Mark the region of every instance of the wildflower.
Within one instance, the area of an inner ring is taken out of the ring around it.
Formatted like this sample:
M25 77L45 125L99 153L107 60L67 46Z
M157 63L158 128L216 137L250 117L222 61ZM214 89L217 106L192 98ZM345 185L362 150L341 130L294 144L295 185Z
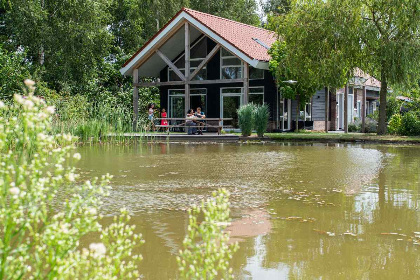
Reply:
M70 173L67 175L67 179L71 182L75 181L76 176L75 175L74 173Z
M32 87L36 84L35 83L34 81L29 79L25 79L24 82L27 87Z
M89 214L94 215L98 214L97 213L97 210L94 208L89 208L88 210Z
M106 252L106 248L104 244L102 243L92 243L89 245L89 249L94 252L95 255L104 255Z
M48 106L45 110L50 114L54 114L55 110L55 107L53 106Z
M63 134L63 139L67 141L71 141L72 139L72 138L71 134Z
M25 100L23 104L26 108L31 109L34 107L34 103L30 100Z
M46 119L48 116L46 113L42 112L41 111L38 115L39 119L42 120Z
M15 101L20 104L23 104L25 100L24 99L21 95L15 94L14 97ZM15 117L13 118L14 119L16 118L17 121L17 118Z
M75 153L73 156L74 159L79 160L81 159L81 157L80 153Z
M4 102L0 101L0 109L5 107L5 106Z
M19 188L15 187L13 187L9 189L9 192L13 195L18 195L20 192Z

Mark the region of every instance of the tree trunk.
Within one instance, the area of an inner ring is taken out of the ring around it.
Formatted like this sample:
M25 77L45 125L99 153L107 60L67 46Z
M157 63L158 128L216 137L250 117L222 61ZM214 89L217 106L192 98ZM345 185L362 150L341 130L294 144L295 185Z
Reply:
M299 130L298 124L299 124L300 108L300 99L298 94L296 98L297 103L296 112L296 125L295 132L298 132Z
M377 133L378 135L382 135L386 134L387 130L386 106L387 92L387 76L385 71L384 70L385 67L382 67L381 76L380 100L379 115Z

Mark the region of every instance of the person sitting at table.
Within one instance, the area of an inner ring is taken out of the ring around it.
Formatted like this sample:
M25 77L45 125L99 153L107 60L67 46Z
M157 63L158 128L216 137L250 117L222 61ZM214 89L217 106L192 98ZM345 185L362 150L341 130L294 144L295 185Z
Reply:
M202 132L205 125L204 121L198 120L196 121L195 121L198 127L198 133L199 135L203 135L203 132ZM204 119L206 117L204 113L204 112L201 111L201 107L197 107L197 109L195 113L195 116L200 119Z
M185 123L187 127L188 125L188 135L196 135L196 130L195 126L198 125L193 121L197 118L194 116L194 112L193 109L189 109L187 112L186 118L186 122Z

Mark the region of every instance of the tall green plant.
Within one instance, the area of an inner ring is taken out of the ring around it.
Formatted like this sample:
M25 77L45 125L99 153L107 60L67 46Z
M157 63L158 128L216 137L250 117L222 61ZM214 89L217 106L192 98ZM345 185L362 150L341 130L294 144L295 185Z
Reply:
M225 232L226 227L229 225L230 219L229 191L220 188L217 192L213 192L213 197L201 202L201 206L194 206L189 211L189 218L188 233L183 242L184 249L180 251L180 255L177 259L180 275L182 279L214 279L218 277L225 279L233 279L232 270L229 266L229 262L232 258L233 253L239 248L237 242L228 246L229 238L229 233ZM203 214L203 221L199 222L198 219Z
M254 112L254 124L256 132L259 137L263 137L265 132L266 132L268 125L269 115L269 109L267 105L263 103L263 105L256 106Z
M238 117L239 126L241 130L242 136L246 137L251 135L253 127L254 127L254 122L253 113L255 109L255 105L251 103L250 104L244 105L240 107L237 111Z
M109 175L84 182L77 182L79 175L75 172L74 163L80 159L81 155L74 152L74 137L69 134L52 134L51 122L55 107L47 106L43 100L34 96L34 82L26 81L28 89L24 93L26 98L15 94L14 104L9 107L0 101L0 275L0 279L130 279L138 277L137 266L134 261L140 259L140 255L133 255L133 249L143 242L140 235L133 234L134 226L127 225L129 218L127 211L122 208L121 215L108 227L103 229L99 223L99 210L102 203L101 198L109 193ZM84 248L79 244L81 237L94 232L99 232L97 241Z

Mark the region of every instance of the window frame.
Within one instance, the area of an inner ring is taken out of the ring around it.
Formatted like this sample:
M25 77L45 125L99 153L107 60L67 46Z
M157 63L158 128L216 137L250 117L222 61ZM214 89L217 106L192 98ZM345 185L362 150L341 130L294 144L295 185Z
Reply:
M244 63L241 59L234 55L229 52L229 51L223 48L221 48L220 53L220 79L223 80L231 80L234 78L225 78L223 75L223 69L226 68L238 68L240 69L241 77L237 77L236 79L242 79L244 75ZM223 60L226 59L231 59L233 58L237 59L240 61L240 65L223 65ZM230 54L229 56L224 56L223 54L223 50L224 50Z

